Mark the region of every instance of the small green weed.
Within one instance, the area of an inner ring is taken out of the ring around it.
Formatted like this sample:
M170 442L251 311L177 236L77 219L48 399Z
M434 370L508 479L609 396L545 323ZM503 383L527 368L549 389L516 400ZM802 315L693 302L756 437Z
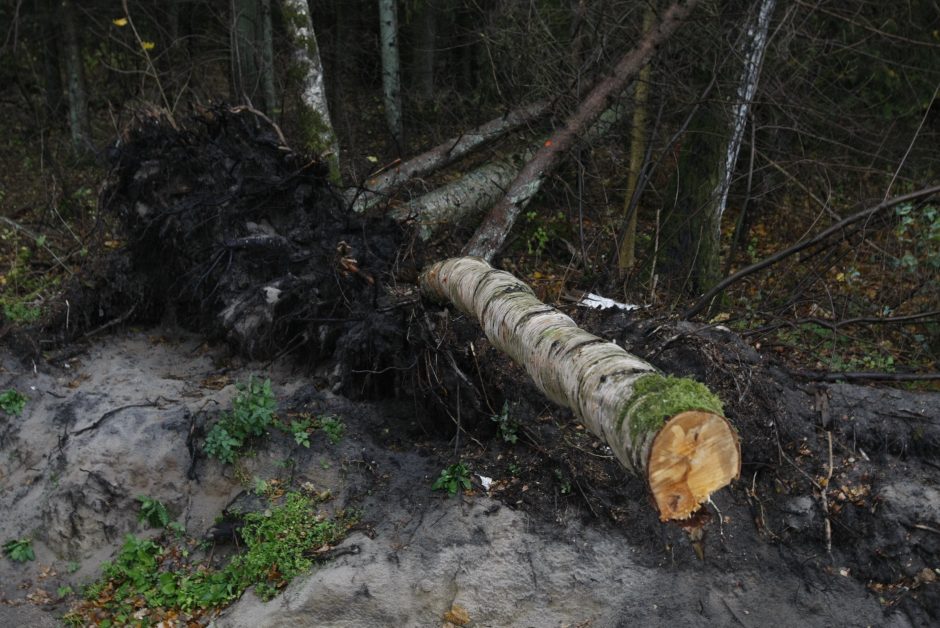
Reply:
M73 588L69 585L65 585L57 588L57 597L62 598L73 594L74 592Z
M467 490L471 488L470 472L466 465L461 462L449 466L442 470L440 475L432 485L432 490L445 490L451 495L456 495L460 489Z
M519 426L517 422L510 418L509 413L509 405L507 400L503 405L500 415L494 415L490 418L498 424L498 432L504 441L509 443L514 444L518 441L518 430Z
M293 420L290 425L290 431L293 436L296 443L306 448L310 448L310 436L309 431L313 423L308 417L300 420Z
M14 323L29 323L37 321L41 315L41 309L37 306L30 305L21 301L14 301L12 302L3 304L3 308L4 316L10 321Z
M9 415L16 416L20 416L25 408L27 397L13 389L9 389L0 394L0 410Z
M170 516L165 506L161 501L142 495L136 497L140 504L140 508L138 517L138 521L145 522L152 527L157 528L166 528L170 523Z
M233 401L232 410L224 415L212 428L207 436L203 449L208 455L226 463L232 463L249 437L263 436L272 423L276 407L276 401L269 380L260 381L251 377L247 383L236 384L238 391Z
M324 432L331 444L337 444L342 438L345 431L345 424L340 418L334 415L326 415L318 419L320 429Z
M15 562L23 562L36 560L31 540L27 538L8 540L3 546L3 552L7 557Z

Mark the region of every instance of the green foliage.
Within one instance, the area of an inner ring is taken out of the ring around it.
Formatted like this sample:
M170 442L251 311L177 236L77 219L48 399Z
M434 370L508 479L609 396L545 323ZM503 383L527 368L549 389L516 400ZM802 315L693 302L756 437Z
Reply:
M0 410L9 415L16 416L21 415L25 407L27 400L26 396L13 389L9 389L0 394Z
M905 252L897 261L898 266L908 272L915 273L922 265L929 272L935 272L940 271L940 208L934 205L926 205L916 210L910 202L896 206L895 211L898 221L895 231L898 239L905 247Z
M319 427L327 437L331 444L337 444L342 438L345 431L345 424L340 418L334 415L326 415L318 419Z
M456 495L460 489L466 490L471 489L470 472L466 465L461 462L449 466L442 470L440 475L432 485L432 490L445 490L451 495Z
M561 211L550 217L541 217L537 211L530 211L525 214L529 229L525 244L530 255L540 256L552 240L561 236L565 226L565 215Z
M561 469L555 469L554 474L556 478L559 483L559 488L562 495L569 495L572 491L571 481L565 476Z
M269 380L260 381L250 377L247 383L240 383L236 385L238 392L234 398L232 410L224 415L212 428L207 436L203 449L208 455L226 463L233 463L248 438L264 435L267 429L272 423L276 407L276 401Z
M509 405L507 400L503 405L500 415L494 415L490 418L498 424L498 432L504 441L509 443L514 444L518 441L518 430L519 426L517 422L510 418L509 413Z
M27 538L8 540L2 547L4 553L7 557L15 562L23 562L36 560L31 540Z
M306 448L310 448L310 436L309 431L312 426L312 420L308 418L302 418L304 419L291 421L290 430L296 443Z
M311 568L316 549L340 541L354 522L356 517L341 515L331 519L318 514L311 499L293 491L285 496L283 504L263 513L247 513L241 533L245 548L220 569L208 564L192 564L182 560L189 552L178 547L128 535L117 557L111 562L102 565L102 578L84 589L85 602L78 605L64 620L85 626L92 617L99 626L133 623L134 613L146 608L148 622L156 623L166 614L188 613L196 615L208 609L218 609L236 599L251 585L263 599L270 599L293 578Z
M21 301L15 301L2 304L3 308L4 316L10 321L14 323L29 323L37 321L40 317L42 311L39 307L30 305Z
M142 495L136 497L140 503L140 508L138 518L139 521L148 523L151 527L158 528L166 528L170 523L170 516L164 504L158 500Z

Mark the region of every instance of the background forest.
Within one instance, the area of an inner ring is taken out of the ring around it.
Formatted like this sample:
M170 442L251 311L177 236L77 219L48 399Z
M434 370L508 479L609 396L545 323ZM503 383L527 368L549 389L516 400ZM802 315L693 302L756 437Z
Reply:
M583 290L729 326L816 377L900 380L935 379L940 341L940 205L929 197L940 163L937 94L940 87L940 10L936 2L721 1L701 2L594 124L576 130L579 138L525 208L493 262L525 278L548 301L579 299ZM71 1L11 0L0 5L1 134L0 139L0 299L6 321L31 323L60 296L60 285L102 252L121 246L121 232L97 211L98 191L128 124L143 112L177 121L219 103L251 106L277 123L291 147L323 154L303 99L307 71L296 63L298 40L289 36L298 3L263 0ZM666 3L617 0L402 0L312 0L309 7L336 146L329 150L336 190L353 206L373 176L479 125L528 107L525 120L455 163L416 178L370 204L415 225L413 241L429 261L458 251L521 168L556 130L564 128L594 86L610 78L613 68L665 11ZM441 204L472 210L460 217L433 213Z

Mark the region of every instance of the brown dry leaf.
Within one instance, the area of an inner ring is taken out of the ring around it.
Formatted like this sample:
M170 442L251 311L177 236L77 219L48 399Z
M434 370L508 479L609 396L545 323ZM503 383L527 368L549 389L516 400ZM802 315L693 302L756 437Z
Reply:
M454 604L450 610L444 613L443 617L444 621L459 626L464 626L470 622L470 617L468 611L462 607L456 604Z

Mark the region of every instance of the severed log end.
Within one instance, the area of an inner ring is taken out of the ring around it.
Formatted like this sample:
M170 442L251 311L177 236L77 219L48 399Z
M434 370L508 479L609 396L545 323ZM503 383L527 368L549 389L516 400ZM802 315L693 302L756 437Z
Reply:
M650 488L656 502L662 521L686 519L708 500L711 494L727 485L739 476L741 463L739 440L734 430L725 418L712 412L693 410L680 413L669 419L657 434L650 449L647 472Z

